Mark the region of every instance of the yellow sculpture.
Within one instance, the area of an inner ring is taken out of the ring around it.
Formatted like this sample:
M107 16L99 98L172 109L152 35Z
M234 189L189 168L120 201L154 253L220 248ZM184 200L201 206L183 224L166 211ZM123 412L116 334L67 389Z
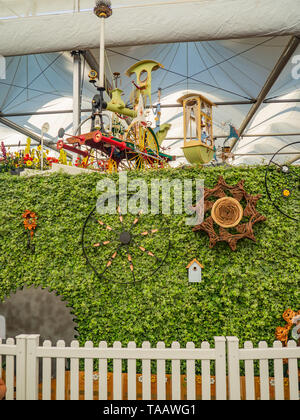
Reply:
M145 106L147 102L147 98L148 96L151 106L151 92L152 72L157 70L160 68L165 68L161 64L155 61L151 60L143 60L137 63L136 63L127 70L126 74L129 78L135 72L137 79L135 97L135 103L138 104L139 98L142 94L144 101Z

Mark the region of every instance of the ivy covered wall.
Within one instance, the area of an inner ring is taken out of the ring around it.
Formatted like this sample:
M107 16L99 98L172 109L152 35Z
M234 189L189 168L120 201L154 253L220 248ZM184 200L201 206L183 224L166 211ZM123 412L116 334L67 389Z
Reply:
M169 215L172 245L166 262L154 277L135 286L115 283L101 283L87 265L82 253L81 242L82 227L98 196L96 185L102 175L94 174L71 176L60 174L27 178L0 175L1 196L0 205L0 300L26 284L47 287L58 292L73 309L78 326L78 334L81 344L90 339L97 345L102 339L110 343L120 340L125 346L130 341L135 341L139 344L146 340L154 345L159 341L165 341L167 345L176 340L183 346L190 340L198 344L205 339L212 343L214 336L236 335L242 342L248 340L273 342L275 327L284 324L282 314L286 308L299 309L300 297L299 225L294 221L284 217L271 204L266 195L264 183L264 167L219 168L151 171L137 174L129 173L128 178L143 177L149 184L152 178L204 178L206 187L213 187L221 174L228 184L233 185L244 178L246 191L251 194L263 194L257 206L259 212L267 217L267 221L254 226L257 243L245 239L238 242L237 251L232 252L227 243L220 243L211 250L208 245L209 241L205 233L195 233L185 223L185 215ZM34 237L35 249L34 255L26 249L26 238L22 222L22 213L28 209L38 214L38 227ZM189 284L186 267L193 258L197 258L204 266L201 284ZM118 180L118 174L110 175L113 180Z

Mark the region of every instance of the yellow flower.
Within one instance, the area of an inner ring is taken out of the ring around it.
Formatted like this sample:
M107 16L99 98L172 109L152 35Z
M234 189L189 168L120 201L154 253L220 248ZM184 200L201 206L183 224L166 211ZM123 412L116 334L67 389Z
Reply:
M41 151L42 149L41 145L40 144L37 148L38 151Z
M32 161L36 164L40 163L39 162L39 159L37 158L36 158Z
M31 167L33 164L33 162L29 160L28 159L27 163L26 163L28 167Z

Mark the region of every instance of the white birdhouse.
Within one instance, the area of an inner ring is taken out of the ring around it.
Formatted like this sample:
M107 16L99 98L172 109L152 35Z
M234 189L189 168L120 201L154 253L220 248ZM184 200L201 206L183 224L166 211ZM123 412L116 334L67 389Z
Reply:
M200 283L202 280L202 270L204 267L196 260L198 259L193 259L188 265L186 268L188 269L188 275L190 284L191 283Z

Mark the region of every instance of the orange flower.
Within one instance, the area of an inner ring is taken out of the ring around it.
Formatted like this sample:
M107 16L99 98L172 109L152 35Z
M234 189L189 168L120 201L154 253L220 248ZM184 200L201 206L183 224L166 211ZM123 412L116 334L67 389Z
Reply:
M25 230L29 230L30 232L31 237L33 237L34 233L33 231L35 230L37 226L37 222L36 221L37 217L35 213L28 210L26 210L22 216L24 219L24 226Z

